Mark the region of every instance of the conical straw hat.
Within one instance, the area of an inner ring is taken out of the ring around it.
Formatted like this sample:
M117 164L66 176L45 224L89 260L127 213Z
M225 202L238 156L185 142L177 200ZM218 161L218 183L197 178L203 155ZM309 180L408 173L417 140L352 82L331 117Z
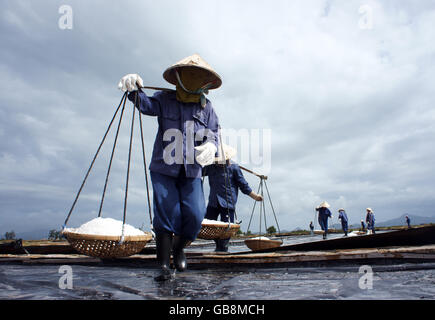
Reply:
M207 89L215 89L221 86L222 82L220 77L206 61L201 58L198 54L194 54L181 60L165 70L163 74L163 78L170 83L177 86L177 79L174 71L178 68L192 68L200 70L206 71L205 84L212 83L212 85Z
M325 201L323 202L319 205L320 208L325 207L325 208L329 208L331 206Z
M215 161L218 162L223 162L222 147L223 147L225 159L225 161L230 159L234 157L237 153L237 150L230 146L225 144L221 145L223 146L219 145L218 150L218 157L215 158Z

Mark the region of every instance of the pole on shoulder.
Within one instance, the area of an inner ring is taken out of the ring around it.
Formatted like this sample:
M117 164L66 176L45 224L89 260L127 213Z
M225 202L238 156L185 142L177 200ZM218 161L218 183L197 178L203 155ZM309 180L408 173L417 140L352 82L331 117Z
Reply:
M239 165L240 169L241 169L254 175L258 177L263 180L267 180L268 177L264 175L261 175L255 172L244 167Z

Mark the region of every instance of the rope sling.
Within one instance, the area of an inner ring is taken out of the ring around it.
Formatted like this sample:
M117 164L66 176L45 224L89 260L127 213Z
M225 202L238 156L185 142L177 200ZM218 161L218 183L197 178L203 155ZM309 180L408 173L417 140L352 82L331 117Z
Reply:
M262 224L264 219L265 232L267 232L266 207L265 205L264 188L266 191L268 200L278 229L278 233L281 233L279 225L273 204L267 184L267 176L257 174L254 172L243 167L239 167L246 171L255 175L260 178L257 194L261 195L264 200L260 202L259 209L259 235L261 238L262 232ZM256 240L252 239L250 240L245 240L245 242L250 248L254 250L267 248L264 246L278 246L283 243L282 239L278 241L272 240ZM255 210L257 202L255 199L249 222L247 231L249 231ZM270 241L269 245L266 241Z
M124 93L118 106L99 145L82 182L62 227L62 230L65 230L66 226L77 203L79 198L102 147L106 140L108 134L121 108L121 110L112 148L111 154L107 170L98 212L98 217L102 217L102 210L104 202L110 174L112 166L113 159L118 141L119 133L124 114L127 97L127 92ZM125 238L124 234L125 232L124 228L126 222L127 212L128 192L130 176L130 168L134 131L134 127L136 115L136 108L139 108L138 92L136 91L131 123L130 130L130 136L126 177L124 197L123 214L121 237L115 242L110 236L104 237L108 239L99 239L102 241L111 241L110 244L95 244L96 239L92 244L93 251L100 251L93 256L113 256L110 250L106 248L102 249L102 247L109 246L119 246L124 244ZM141 113L139 112L139 118L141 142L142 154L144 169L148 208L151 232L152 232L152 221L151 206L147 168L147 164L145 152L145 144ZM141 244L149 241L152 237L146 234L148 239L147 241L138 238L138 244L136 249L141 249ZM69 242L74 242L71 233L65 232L66 236ZM90 251L89 247L85 248L79 247L84 251ZM132 242L134 236L129 236L129 242ZM116 253L117 257L123 253ZM85 245L83 241L80 246ZM88 252L91 256L93 252Z
M98 212L98 217L102 217L102 211L111 170L118 139L120 128L123 118L127 97L127 91L122 97L120 102L110 122L87 171L78 191L71 207L68 213L62 228L64 230L72 214L96 160L118 114L120 109L121 110L110 157ZM124 243L124 227L126 222L130 168L134 127L136 108L139 108L138 90L136 92L132 118L131 122L129 148L124 198L123 215L123 220L121 234L118 244ZM140 132L145 179L149 217L151 232L153 233L150 192L149 179L148 177L146 155L141 112L138 112L139 116ZM233 225L229 224L225 231L211 237L209 236L205 239L217 239L233 235L238 229ZM228 191L231 187L231 183L226 163L224 167L225 175L226 191L227 203L229 203L228 195ZM169 91L175 91L171 89L156 87L144 86L140 88L147 89ZM234 200L231 193L231 203L234 203ZM198 237L201 238L201 231ZM234 217L237 219L236 212Z

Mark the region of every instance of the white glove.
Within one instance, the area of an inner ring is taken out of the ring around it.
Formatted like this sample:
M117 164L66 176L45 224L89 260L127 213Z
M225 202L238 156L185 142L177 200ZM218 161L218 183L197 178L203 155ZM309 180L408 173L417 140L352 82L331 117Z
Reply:
M139 87L143 87L143 81L141 77L137 74L128 74L121 78L121 79L118 85L118 88L123 91L129 91L129 92L138 90L138 84L140 86Z
M196 160L202 167L213 164L215 160L215 155L217 150L216 146L212 143L211 142L207 142L194 148L197 150L196 155Z

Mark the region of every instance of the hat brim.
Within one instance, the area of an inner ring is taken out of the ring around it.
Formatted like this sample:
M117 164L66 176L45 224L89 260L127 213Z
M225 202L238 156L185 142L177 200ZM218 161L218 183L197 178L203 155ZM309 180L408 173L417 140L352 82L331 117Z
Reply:
M319 206L319 208L323 208L322 207L326 208L330 208L330 207L329 203L325 202L322 202Z
M163 78L170 83L177 86L177 80L175 72L178 68L188 68L195 71L201 72L204 77L204 85L211 82L210 90L219 88L222 84L222 80L218 74L212 70L201 66L196 66L189 64L180 64L169 67L165 70L163 74Z

